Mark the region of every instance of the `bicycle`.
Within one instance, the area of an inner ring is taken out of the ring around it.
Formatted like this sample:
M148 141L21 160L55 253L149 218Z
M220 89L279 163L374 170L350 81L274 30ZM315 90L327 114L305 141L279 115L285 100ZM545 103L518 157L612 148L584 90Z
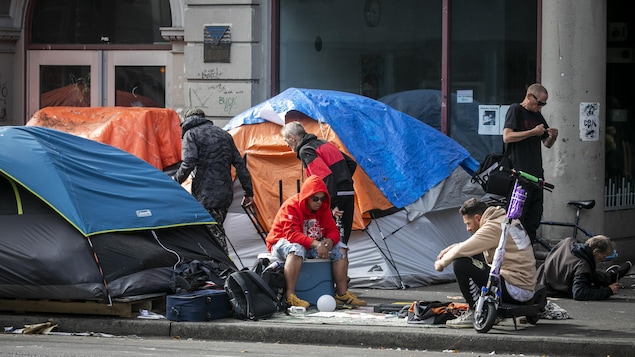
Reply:
M595 205L595 200L574 200L567 202L567 206L574 206L576 209L575 218L574 222L550 221L541 220L540 225L548 226L571 227L572 229L572 237L577 240L577 234L580 232L589 238L595 235L591 232L579 225L580 219L580 212L584 209L592 209ZM553 248L550 242L537 235L535 238L535 243L536 243L547 251L539 251L535 245L534 247L535 258L544 260L546 256Z
M498 245L495 251L486 285L482 287L479 297L475 305L474 316L474 327L477 332L486 333L493 327L497 316L514 318L514 325L517 329L515 317L525 316L528 323L535 325L538 321L539 315L547 304L546 289L542 286L536 286L534 296L524 305L506 304L502 303L502 292L500 272L505 253L505 247L513 220L520 218L523 205L526 199L526 193L520 184L520 180L534 184L543 189L550 190L555 187L541 179L521 171L501 167L500 171L507 172L515 179L507 211L506 218Z
M574 222L548 221L541 221L541 225L568 227L572 227L572 237L577 240L578 231L585 235L585 240L596 235L579 225L580 219L580 211L584 209L592 209L595 205L595 200L591 199L592 200L575 200L567 202L567 205L576 207L575 220ZM549 252L553 249L552 245L542 237L536 236L536 242L541 246L547 250L546 252L534 250L537 259L540 258L544 259ZM613 252L604 259L607 261L611 261L618 257L617 251L613 249Z
M590 238L596 235L580 225L581 215L581 211L585 209L591 209L595 207L595 200L591 199L592 200L576 200L568 201L566 205L576 207L575 218L573 222L553 221L541 220L540 225L543 226L549 226L568 227L572 228L572 235L570 236L577 240L578 233L583 234L586 238ZM551 243L540 235L536 235L533 244L534 255L537 260L544 260L548 254L554 247ZM490 195L487 197L489 204L499 205L507 209L507 198L502 196L494 195ZM606 260L614 260L618 255L615 250L611 255L607 256Z

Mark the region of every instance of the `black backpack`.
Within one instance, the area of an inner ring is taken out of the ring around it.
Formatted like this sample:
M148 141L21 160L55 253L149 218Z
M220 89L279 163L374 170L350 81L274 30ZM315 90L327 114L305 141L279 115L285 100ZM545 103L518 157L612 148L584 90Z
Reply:
M278 300L276 295L262 278L257 274L250 270L241 270L230 274L225 281L224 289L226 291L235 317L244 320L256 320L271 317L274 313L278 311Z
M284 265L277 261L271 262L267 257L257 258L252 270L263 279L275 294L279 303L278 310L283 312L288 307L285 300L284 295L286 287L286 283L284 275Z
M486 156L486 157L474 173L472 177L472 182L477 183L482 187L485 192L505 197L510 195L513 183L513 179L508 173L502 172L499 170L501 166L508 169L512 168L511 162L506 154L492 153Z

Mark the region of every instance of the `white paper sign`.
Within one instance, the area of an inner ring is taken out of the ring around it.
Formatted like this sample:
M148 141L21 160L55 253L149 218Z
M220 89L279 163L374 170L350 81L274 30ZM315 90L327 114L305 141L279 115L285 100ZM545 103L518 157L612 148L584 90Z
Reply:
M499 112L500 106L496 105L479 105L479 118L478 133L481 135L499 135L500 127L500 121Z
M599 141L600 122L599 118L600 108L600 104L597 102L580 102L580 120L579 124L580 132L580 139L583 141Z
M457 90L457 94L456 95L457 99L457 103L472 103L473 101L473 90Z

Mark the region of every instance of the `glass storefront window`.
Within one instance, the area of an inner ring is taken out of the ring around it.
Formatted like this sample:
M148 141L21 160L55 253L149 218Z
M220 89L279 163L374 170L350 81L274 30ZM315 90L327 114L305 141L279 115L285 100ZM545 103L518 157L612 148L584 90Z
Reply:
M279 87L281 91L293 87L340 90L364 95L377 99L393 93L422 88L441 89L441 1L405 0L386 2L339 0L326 3L322 1L280 0L280 70Z
M90 66L41 65L40 68L40 108L52 106L65 106L88 107L91 105L90 86Z
M115 66L115 105L129 107L133 106L138 107L164 107L165 103L165 67L161 66Z
M502 152L503 147L502 136L506 108L509 104L521 102L529 85L536 82L537 54L537 1L526 1L452 0L451 23L451 51L450 72L452 97L451 104L451 136L470 151L475 158L480 161L490 152Z
M339 90L364 95L386 103L436 128L441 128L442 40L442 21L443 1L397 0L387 1L365 0L314 1L296 0L279 0L280 17L279 68L279 91L294 87ZM502 137L491 129L485 134L479 131L481 105L507 105L521 100L526 86L536 81L537 2L521 0L493 1L453 0L450 12L452 26L450 32L451 57L450 68L450 135L467 149L478 160L482 160L488 152L502 150ZM465 102L467 97L456 97L457 90L471 90L470 102Z
M607 192L615 193L619 191L624 192L631 192L635 186L635 172L633 168L635 164L634 148L635 128L634 122L635 104L632 99L635 95L635 90L632 85L635 75L635 37L629 34L635 27L635 19L630 11L626 9L626 2L612 0L607 2L608 6L607 57L607 69L606 132L605 175L607 182Z
M169 0L158 0L154 1L140 0L38 0L34 8L32 23L32 37L30 42L34 44L150 44L165 43L161 36L159 27L171 27L171 16Z

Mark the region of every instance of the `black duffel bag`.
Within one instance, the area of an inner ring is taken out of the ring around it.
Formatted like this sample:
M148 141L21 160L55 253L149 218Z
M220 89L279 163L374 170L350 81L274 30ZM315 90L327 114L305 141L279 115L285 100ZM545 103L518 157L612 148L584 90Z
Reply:
M506 154L502 153L492 153L487 155L472 177L472 182L479 183L486 193L507 197L508 197L512 189L513 182L513 178L507 173L499 171L501 166L508 169L512 168L511 162Z

